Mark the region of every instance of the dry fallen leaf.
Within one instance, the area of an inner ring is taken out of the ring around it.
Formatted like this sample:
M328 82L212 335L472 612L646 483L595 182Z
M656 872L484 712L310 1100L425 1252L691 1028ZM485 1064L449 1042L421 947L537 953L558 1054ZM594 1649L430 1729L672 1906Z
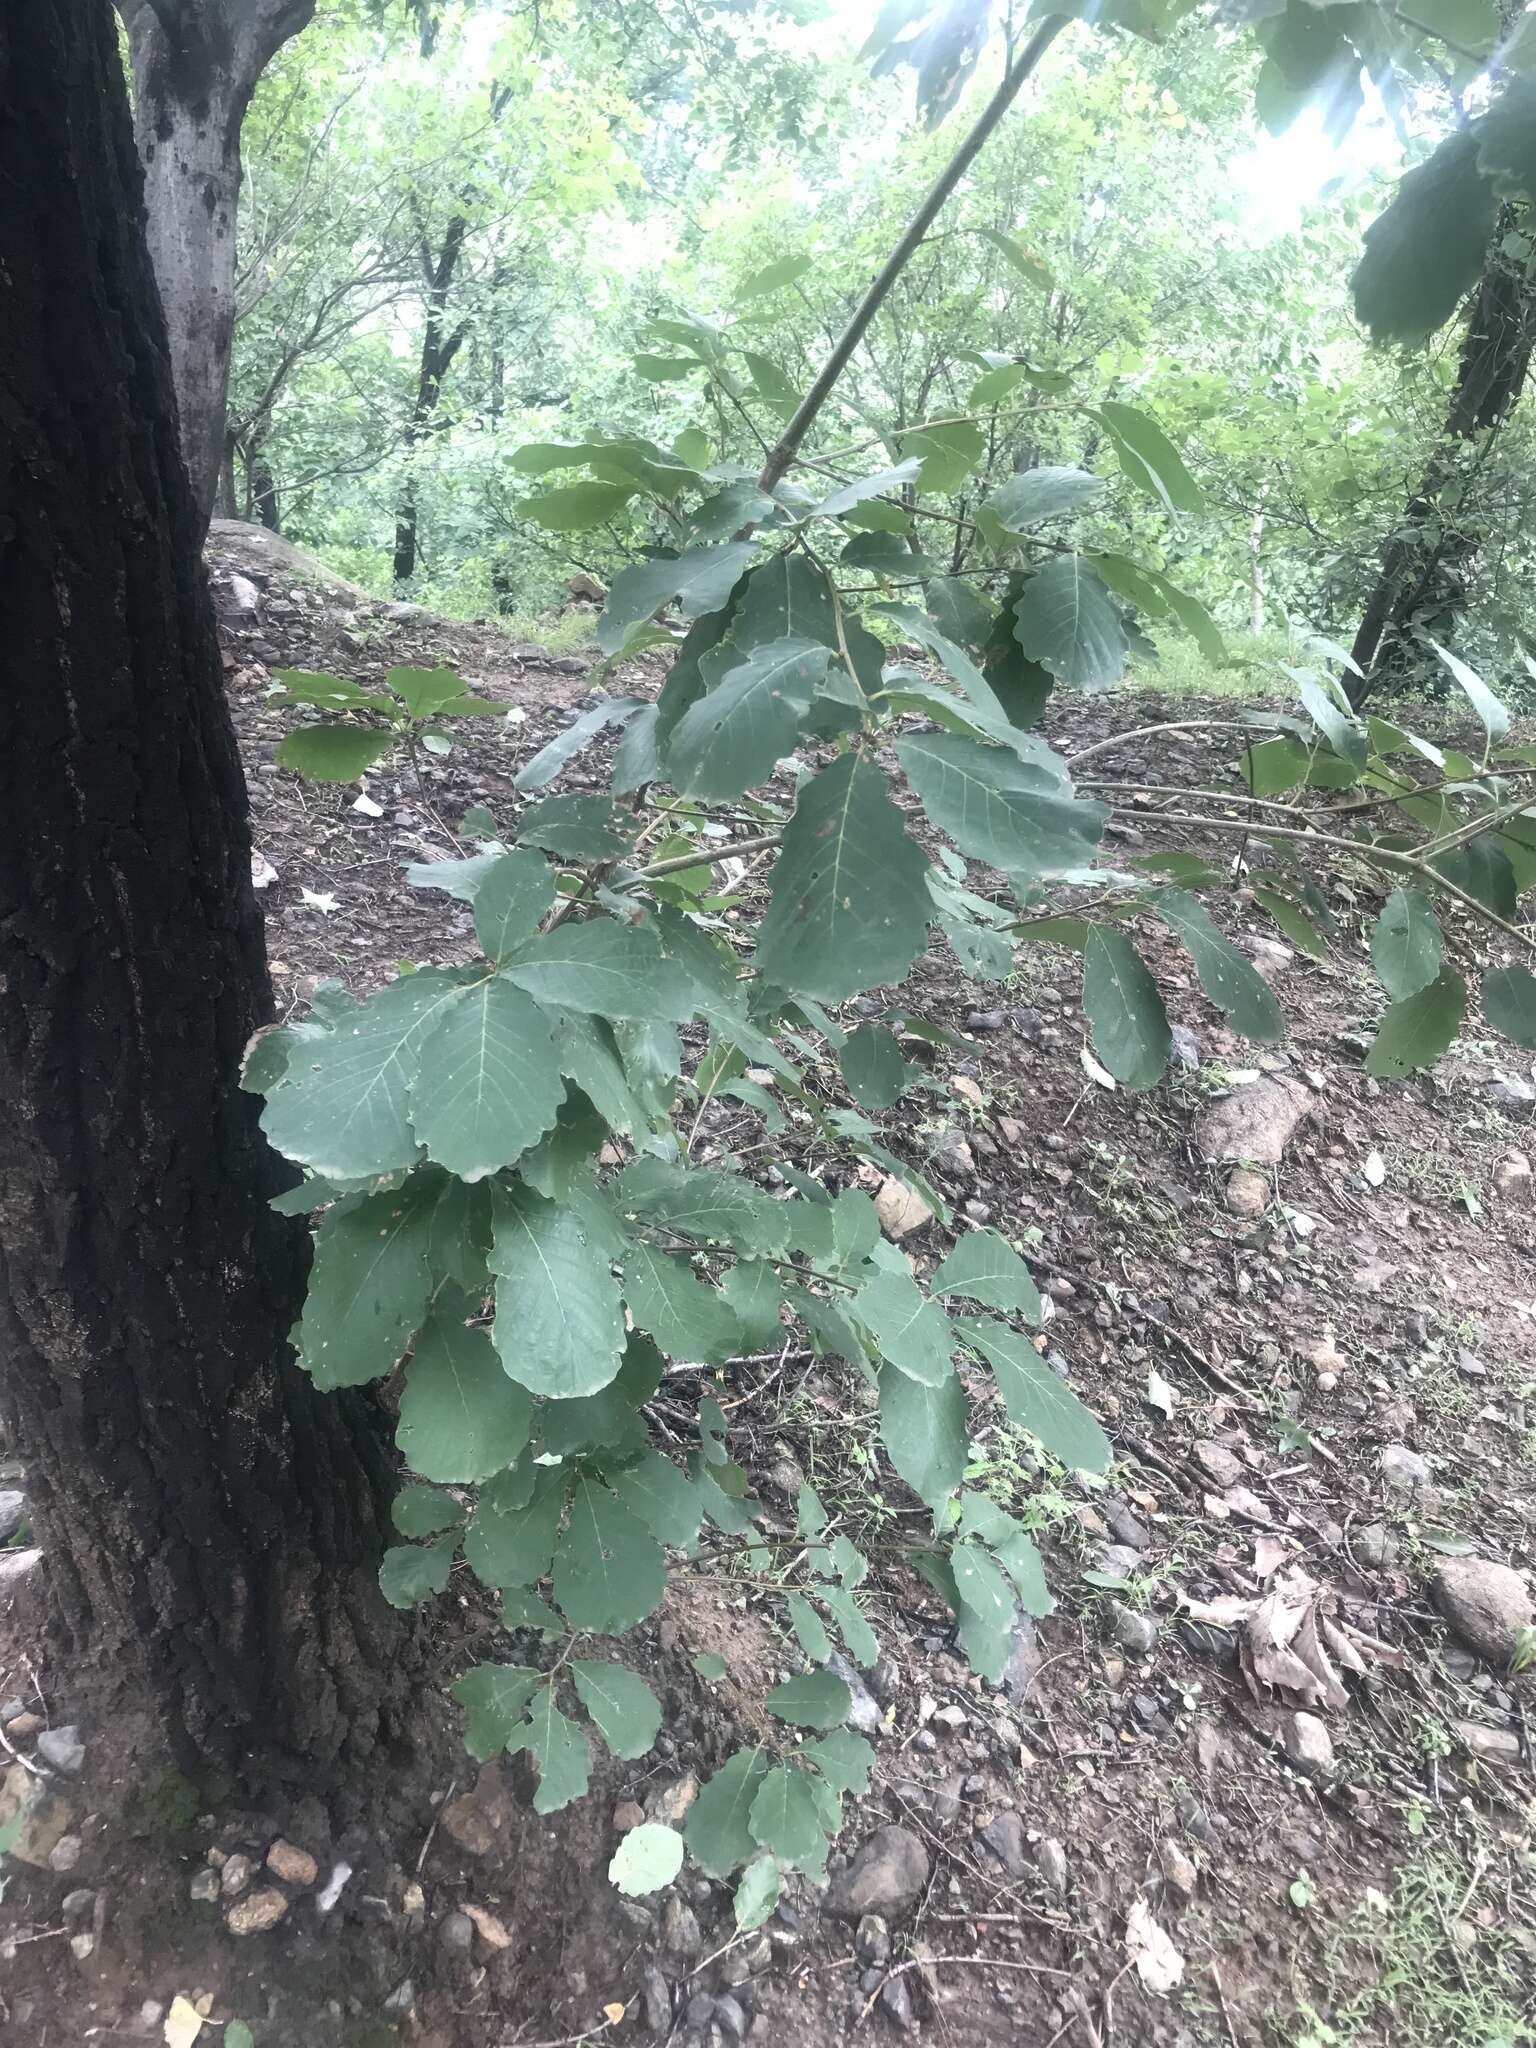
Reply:
M1162 1376L1155 1370L1149 1370L1144 1399L1147 1405L1161 1412L1168 1419L1172 1418L1177 1399L1176 1392Z
M1152 1917L1150 1907L1145 1899L1139 1897L1132 1905L1127 1915L1126 1946L1141 1982L1151 1992L1164 1995L1176 1988L1182 1980L1186 1962L1167 1933Z
M1262 1534L1254 1539L1254 1573L1261 1581L1269 1578L1285 1561L1289 1553L1285 1541L1277 1536Z
M624 2004L615 2001L605 2004L603 2011L605 2018L610 2025L618 2025L625 2016L626 2008Z
M983 1105L983 1092L979 1084L971 1077L964 1075L955 1075L950 1078L950 1089L978 1109Z
M512 1936L501 1920L483 1908L466 1902L462 1909L490 1948L504 1950L512 1945Z
M190 2048L202 2030L205 2021L188 1998L178 1994L174 1999L164 2023L163 2037L168 2048Z

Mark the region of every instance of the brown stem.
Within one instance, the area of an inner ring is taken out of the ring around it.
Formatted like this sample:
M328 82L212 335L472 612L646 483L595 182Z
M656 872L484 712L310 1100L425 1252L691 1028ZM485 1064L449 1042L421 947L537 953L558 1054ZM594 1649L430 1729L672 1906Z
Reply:
M791 467L808 432L899 276L925 239L931 225L1055 39L1069 25L1066 17L1052 16L1041 23L1019 57L1007 70L988 104L930 190L894 250L869 287L778 443L769 455L758 480L760 490L770 494Z

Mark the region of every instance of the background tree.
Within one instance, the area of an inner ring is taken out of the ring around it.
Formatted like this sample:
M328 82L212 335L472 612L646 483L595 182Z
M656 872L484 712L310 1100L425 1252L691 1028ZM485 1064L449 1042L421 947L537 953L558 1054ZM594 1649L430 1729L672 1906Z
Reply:
M135 128L143 170L148 243L164 311L181 429L181 443L196 506L205 524L214 501L224 449L225 407L233 329L241 125L255 85L277 50L314 18L315 0L117 0L128 34L133 71Z
M406 1639L373 1580L393 1466L377 1411L360 1395L326 1398L294 1367L286 1338L305 1285L306 1232L267 1206L280 1181L235 1078L245 1041L271 1014L260 917L252 894L246 802L198 549L201 521L178 448L164 328L140 223L140 182L111 17L99 0L32 0L0 14L0 385L5 418L0 457L0 626L13 653L0 759L0 1183L0 1339L4 1416L28 1454L29 1488L63 1625L108 1681L137 1687L184 1766L212 1763L259 1782L314 1785L343 1804L402 1726Z

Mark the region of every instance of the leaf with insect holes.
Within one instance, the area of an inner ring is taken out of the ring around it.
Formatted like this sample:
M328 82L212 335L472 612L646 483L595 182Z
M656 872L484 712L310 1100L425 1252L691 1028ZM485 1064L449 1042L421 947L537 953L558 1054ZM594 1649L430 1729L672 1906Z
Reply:
M881 1438L894 1469L935 1513L947 1497L963 1482L967 1453L967 1406L963 1386L952 1368L936 1388L918 1383L897 1369L887 1368L881 1370L879 1385Z
M394 1607L405 1608L419 1604L445 1591L457 1545L456 1535L423 1544L407 1544L386 1550L379 1569L379 1585L384 1597Z
M1022 1259L997 1232L987 1229L970 1230L957 1241L929 1282L930 1292L937 1297L957 1295L1004 1314L1021 1314L1030 1322L1039 1324L1043 1310L1035 1284Z
M757 1854L757 1845L747 1823L753 1804L770 1765L762 1749L755 1748L736 1751L723 1767L705 1783L689 1811L684 1830L685 1843L690 1854L707 1875L721 1881Z
M853 1097L867 1110L878 1111L894 1105L918 1071L904 1059L894 1036L886 1028L866 1022L849 1033L838 1055L844 1081Z
M1481 987L1481 1005L1484 1017L1490 1025L1524 1049L1536 1051L1536 976L1523 966L1510 966L1492 970L1484 974Z
M1152 1087L1165 1071L1171 1047L1171 1031L1159 989L1133 944L1122 932L1092 925L1087 932L1084 949L1083 1007L1090 1024L1095 1052L1120 1085L1136 1090Z
M546 1574L550 1566L567 1487L566 1471L559 1467L536 1468L529 1462L498 1475L481 1489L464 1541L464 1558L484 1584L496 1589L534 1585Z
M361 1385L392 1370L423 1321L432 1292L434 1275L428 1257L435 1186L426 1176L413 1176L402 1188L325 1211L316 1233L314 1262L298 1335L300 1360L322 1390Z
M750 1811L748 1825L754 1841L780 1861L808 1871L817 1871L824 1865L829 1844L817 1798L815 1782L806 1771L790 1766L779 1766L769 1770L757 1792Z
M764 977L797 994L837 1001L879 984L900 980L926 943L928 915L925 886L926 858L908 835L881 770L850 752L803 784L773 872L768 909L759 931L757 966Z
M527 994L499 976L487 978L446 1009L424 1041L408 1097L413 1130L431 1158L467 1183L477 1182L514 1163L553 1126L565 1092L551 1019Z
M396 1494L391 1504L391 1518L398 1533L412 1539L436 1535L464 1523L465 1512L461 1504L449 1493L438 1488L424 1485L407 1485Z
M1262 1043L1275 1043L1284 1036L1284 1020L1273 994L1255 967L1221 932L1198 899L1180 888L1164 888L1153 891L1147 900L1187 948L1207 998L1225 1013L1233 1028L1243 1036Z
M531 851L521 848L496 856L475 885L472 898L477 939L488 960L498 964L532 936L555 899L555 879L550 864Z
M904 1266L902 1271L880 1271L854 1296L851 1307L855 1319L867 1330L879 1357L905 1375L931 1388L941 1388L950 1374L954 1337L942 1308L925 1296Z
M662 1595L665 1574L662 1549L645 1527L606 1487L588 1477L577 1482L572 1498L569 1524L555 1549L553 1579L555 1601L574 1627L606 1634L631 1628L654 1610Z
M504 964L501 973L542 1003L612 1019L681 1023L692 1015L697 1001L693 986L664 955L654 926L633 926L608 916L577 923L571 919L558 929L532 939Z
M736 1355L741 1347L740 1327L734 1311L717 1289L700 1281L688 1260L637 1242L629 1251L623 1267L624 1300L637 1327L646 1331L669 1356L683 1360L713 1363Z
M743 1175L700 1168L684 1168L652 1157L633 1161L616 1178L617 1203L623 1214L672 1229L701 1241L727 1244L749 1254L777 1254L785 1249L789 1228L787 1208Z
M648 1449L633 1463L615 1475L612 1483L618 1496L660 1542L673 1547L684 1547L695 1540L704 1514L697 1487L674 1463L653 1449Z
M964 852L1009 874L1034 879L1075 872L1093 861L1107 812L1101 803L1080 801L1067 794L1048 767L1021 760L1006 749L951 734L921 734L897 743L896 753L930 820Z
M1432 1064L1448 1049L1458 1033L1466 1009L1467 989L1462 977L1447 968L1415 993L1393 1002L1385 1013L1365 1060L1367 1073L1378 1078L1399 1077Z
M852 1705L852 1694L844 1681L831 1672L814 1671L782 1682L770 1690L764 1702L770 1715L794 1725L819 1730L826 1730L840 1725L846 1720Z
M765 1923L777 1906L780 1894L780 1879L777 1861L771 1854L764 1854L753 1859L746 1867L737 1886L734 1899L734 1915L739 1934L750 1932Z
M985 500L986 507L1009 534L1020 536L1039 524L1077 510L1094 499L1105 489L1103 479L1071 466L1041 465L1012 475Z
M631 1897L645 1896L671 1884L681 1870L684 1854L684 1837L676 1830L658 1823L642 1823L624 1836L608 1867L609 1879L622 1894Z
M505 1469L527 1442L533 1405L522 1388L507 1376L487 1334L437 1309L418 1338L400 1398L395 1443L413 1471L442 1485L472 1485Z
M502 1752L522 1720L527 1705L542 1676L533 1668L494 1664L476 1666L456 1680L450 1689L452 1697L467 1710L463 1741L472 1758L485 1762Z
M403 976L340 1016L332 1029L306 1037L291 1052L281 1080L269 1096L260 1123L273 1146L290 1159L337 1180L362 1180L412 1167L422 1150L409 1121L409 1089L419 1066L422 1044L447 1010L462 998L469 978L465 971L428 968Z
M614 1755L628 1761L642 1757L653 1747L661 1720L661 1709L655 1695L643 1679L623 1665L611 1662L576 1661L570 1667L578 1695Z
M421 719L431 717L465 694L463 680L452 671L442 668L428 670L398 666L388 671L385 678L388 688L405 703L414 718Z
M957 1326L964 1341L977 1347L991 1364L1008 1413L1015 1424L1033 1434L1050 1453L1070 1468L1095 1473L1108 1471L1111 1449L1102 1427L1078 1397L1054 1374L1024 1337L991 1318L961 1318Z
M758 647L744 655L731 639L703 655L699 667L706 691L683 712L669 733L663 757L667 775L680 794L709 802L733 798L768 779L777 761L792 750L798 726L834 658L830 648L793 635Z
M567 1399L596 1393L613 1380L619 1369L625 1334L620 1296L605 1249L591 1238L576 1207L549 1202L525 1186L496 1186L493 1201L494 1241L488 1264L496 1279L497 1314L492 1334L507 1373L534 1394Z
M304 726L288 734L278 746L277 763L316 782L345 783L356 781L391 749L395 742L394 734L354 725L322 723Z
M1417 889L1399 886L1391 891L1374 926L1370 943L1373 964L1389 997L1396 1001L1414 995L1439 976L1444 946L1439 924L1429 900Z
M556 1703L556 1688L553 1679L535 1697L527 1721L515 1733L508 1749L525 1749L535 1758L540 1780L533 1802L535 1813L546 1814L563 1808L588 1791L592 1753L586 1736L560 1711Z
M1070 554L1048 563L1029 578L1014 605L1014 636L1025 655L1070 685L1100 691L1118 681L1123 673L1129 644L1119 615L1101 578L1085 556Z

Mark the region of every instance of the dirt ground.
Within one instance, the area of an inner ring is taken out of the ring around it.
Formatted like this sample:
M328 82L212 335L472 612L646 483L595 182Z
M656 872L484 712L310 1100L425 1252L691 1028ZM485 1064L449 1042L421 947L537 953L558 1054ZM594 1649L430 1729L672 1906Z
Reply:
M1058 1607L1020 1630L1002 1688L970 1676L932 1594L898 1566L866 1586L888 1652L856 1691L879 1736L876 1787L850 1814L843 1854L887 1821L913 1831L931 1859L919 1900L885 1932L833 1919L800 1882L762 1933L736 1939L728 1889L689 1873L658 1902L622 1902L605 1885L619 1805L677 1817L791 1654L758 1594L682 1572L642 1644L667 1715L653 1756L599 1776L583 1805L540 1821L516 1772L459 1764L430 1828L411 1842L330 1839L321 1815L210 1813L170 1774L109 1783L110 1732L83 1727L84 1771L36 1777L41 1736L72 1722L68 1669L51 1665L24 1595L0 1624L0 1689L34 1718L24 1734L0 1707L3 1744L63 1815L64 1867L7 1860L0 1912L0 2042L162 2041L178 1996L235 2048L418 2041L426 2048L740 2038L816 2048L909 2032L961 2048L1002 2041L1038 2048L1487 2048L1536 2040L1536 1682L1477 1656L1436 1612L1433 1575L1465 1553L1527 1570L1536 1559L1536 1078L1506 1043L1468 1040L1426 1077L1378 1084L1361 1057L1380 1004L1363 949L1376 900L1353 874L1325 876L1336 927L1326 962L1291 950L1239 880L1212 911L1272 979L1292 1029L1283 1050L1261 1054L1226 1031L1173 944L1154 964L1181 1032L1174 1070L1148 1095L1106 1089L1084 1068L1074 955L1024 947L1006 983L970 982L937 941L902 1000L951 1034L885 1134L952 1204L1025 1240L1050 1302L1046 1354L1101 1418L1116 1451L1109 1484L1091 1489L1033 1457L999 1412L982 1433L974 1477L1036 1528ZM515 771L582 703L587 663L311 581L304 563L231 533L214 546L232 707L246 755L279 1008L300 1013L324 975L363 990L413 962L467 953L469 913L404 881L402 863L449 855L469 803L515 819ZM287 721L264 698L274 665L369 678L398 663L453 666L515 717L469 725L450 756L341 790L302 784L274 763ZM794 1489L808 1477L857 1542L918 1518L899 1485L873 1483L874 1425L864 1388L841 1366L792 1352L717 1389L769 1517L792 1523ZM1203 1114L1262 1073L1300 1087L1307 1110L1254 1215L1239 1215L1196 1138ZM1160 722L1231 718L1233 703L1135 691L1054 701L1044 731L1065 754ZM1231 733L1205 729L1126 738L1100 772L1234 793ZM861 1173L727 1101L705 1111L706 1149L765 1169L779 1157L843 1184ZM280 1833L316 1864L278 1882L258 1869L224 1898L276 1888L284 1911L271 1930L236 1938L196 1885L243 1855L256 1867ZM1267 1660L1235 1618L1268 1593L1310 1603L1319 1658L1299 1674ZM1148 849L1184 844L1146 796L1126 829ZM686 1429L697 1379L661 1389L658 1420ZM451 1593L443 1625L444 1685L467 1659ZM936 1220L903 1241L928 1270L952 1237ZM340 1861L353 1867L329 1912L316 1902ZM727 1676L705 1681L693 1657L721 1653ZM596 780L595 753L558 786Z

